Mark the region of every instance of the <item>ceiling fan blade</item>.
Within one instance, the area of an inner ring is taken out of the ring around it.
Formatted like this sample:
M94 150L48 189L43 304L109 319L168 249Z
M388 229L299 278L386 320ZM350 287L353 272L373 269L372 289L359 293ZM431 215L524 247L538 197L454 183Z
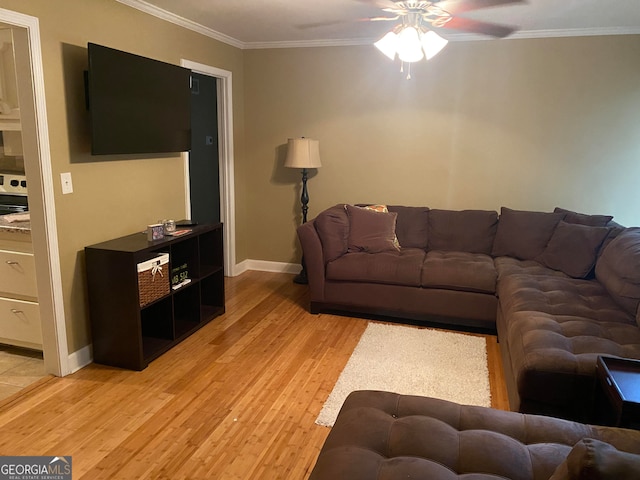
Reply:
M338 20L332 21L317 22L311 23L295 25L297 29L303 30L310 29L340 25L347 24L355 22L367 22L390 21L394 21L400 19L399 15L394 17L372 17L358 18L351 21Z
M394 8L396 3L391 0L356 0L356 1L370 5L377 8Z
M369 17L361 19L358 20L361 21L370 21L374 22L381 21L394 21L399 19L400 17L398 16L394 16L396 17Z
M323 22L319 22L303 24L296 25L296 28L303 30L317 28L326 27L348 23L350 22L342 21L325 21Z
M527 3L527 0L445 0L437 3L437 6L454 15L459 13L491 7L504 6L521 3L520 4Z
M441 28L458 30L471 33L476 33L501 38L505 37L517 30L517 28L496 24L488 23L470 19L459 17L454 17Z

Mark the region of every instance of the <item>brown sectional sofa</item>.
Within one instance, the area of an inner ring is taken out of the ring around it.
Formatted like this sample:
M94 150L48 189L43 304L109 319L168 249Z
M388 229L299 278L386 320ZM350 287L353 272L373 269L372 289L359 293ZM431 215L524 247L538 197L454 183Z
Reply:
M357 391L347 398L311 472L310 480L430 479L435 480L505 480L637 480L640 476L640 431L594 426L544 416L528 415L472 406L464 406L437 399L373 391Z
M490 254L498 224L497 212L481 211L467 211L457 212L419 207L389 206L387 210L396 216L395 233L402 248L367 250L349 246L352 220L344 205L336 205L299 228L298 233L303 248L311 296L311 312L344 311L429 321L495 330L497 302L495 291L497 274Z
M511 409L525 413L540 413L588 422L592 420L597 355L617 356L640 359L640 228L624 228L614 223L610 216L584 215L560 209L550 213L517 211L502 207L499 217L497 212L472 210L458 212L421 207L389 206L387 214L351 206L335 205L300 227L298 233L303 249L310 289L311 311L382 315L405 320L435 322L441 325L497 331L503 358Z

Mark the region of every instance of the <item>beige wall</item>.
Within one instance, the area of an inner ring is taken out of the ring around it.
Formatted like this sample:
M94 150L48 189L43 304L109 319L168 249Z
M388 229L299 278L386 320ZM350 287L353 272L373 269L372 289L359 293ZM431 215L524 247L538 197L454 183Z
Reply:
M255 50L245 52L247 174L241 180L251 194L243 198L252 220L247 226L250 258L299 262L294 230L298 221L300 172L283 169L283 146L291 136L306 136L320 140L322 166L309 181L310 219L327 206L343 202L374 202L454 209L477 208L498 210L502 205L520 209L550 210L556 205L585 212L614 214L620 223L640 226L640 87L640 36L599 37L453 42L431 62L418 64L408 82L398 68L372 47Z
M234 92L243 92L243 60L241 50L168 23L111 0L0 0L0 7L38 17L41 36L47 107L65 312L69 350L73 352L90 343L90 330L86 310L83 252L85 246L141 230L161 218L185 218L183 162L179 154L133 160L127 156L90 157L89 152L87 114L84 105L83 70L87 68L87 42L97 43L175 64L186 59L232 71ZM242 95L237 95L234 104L236 158L241 159L244 144ZM72 172L74 193L62 196L59 180L61 172Z

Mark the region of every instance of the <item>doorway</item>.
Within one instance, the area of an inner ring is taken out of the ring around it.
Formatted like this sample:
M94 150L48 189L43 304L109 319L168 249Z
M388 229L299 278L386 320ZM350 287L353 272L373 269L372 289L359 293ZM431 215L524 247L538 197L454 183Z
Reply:
M31 87L19 89L20 119L23 142L24 165L30 192L42 192L38 195L30 195L29 202L31 229L37 281L38 301L42 326L43 352L46 372L59 376L73 373L67 343L55 209L47 119L40 33L37 18L0 8L0 23L13 28L17 79L19 85L26 85Z
M217 81L215 77L192 72L191 105L191 124L192 134L191 148L189 157L190 220L199 223L220 223L220 186L218 136Z
M234 169L232 80L232 72L215 67L183 59L180 65L190 69L195 73L216 78L218 139L220 204L220 220L224 225L223 233L224 253L224 270L226 276L236 276L235 253L235 202ZM191 214L189 156L186 152L183 154L185 177L185 214L188 219Z

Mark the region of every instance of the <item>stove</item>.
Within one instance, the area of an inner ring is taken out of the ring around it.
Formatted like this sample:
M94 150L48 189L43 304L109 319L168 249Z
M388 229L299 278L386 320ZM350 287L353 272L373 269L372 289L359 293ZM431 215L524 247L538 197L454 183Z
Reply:
M14 213L20 213L28 211L28 197L26 176L22 174L0 172L0 215Z

